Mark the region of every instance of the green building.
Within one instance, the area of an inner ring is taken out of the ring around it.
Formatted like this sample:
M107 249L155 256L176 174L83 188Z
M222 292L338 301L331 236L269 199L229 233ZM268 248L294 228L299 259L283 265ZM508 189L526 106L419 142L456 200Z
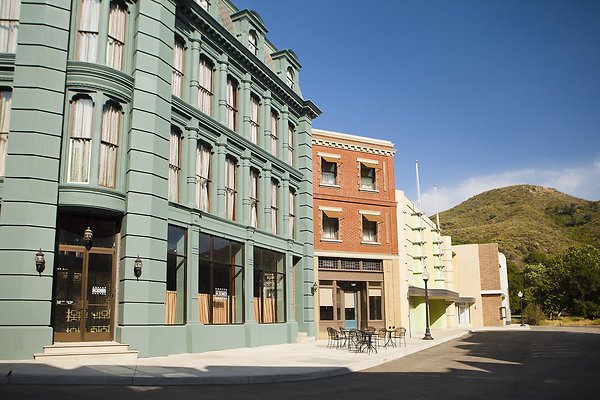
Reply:
M4 359L26 359L53 343L112 341L128 344L143 357L297 341L299 335L314 336L312 190L311 121L321 113L311 101L303 99L299 86L300 63L293 51L276 49L266 37L267 28L255 12L237 9L229 0L3 0L0 9L0 357Z

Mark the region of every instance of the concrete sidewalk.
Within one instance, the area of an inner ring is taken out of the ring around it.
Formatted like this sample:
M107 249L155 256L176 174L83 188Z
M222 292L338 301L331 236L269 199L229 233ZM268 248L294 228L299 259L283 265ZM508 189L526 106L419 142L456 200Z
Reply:
M181 354L163 357L143 358L126 361L102 357L91 360L72 357L65 359L46 361L25 360L21 361L0 361L0 385L13 384L150 385L156 386L171 385L233 384L266 383L323 378L363 370L434 346L468 334L467 329L432 332L435 340L427 341L417 338L407 338L406 347L380 348L376 354L354 353L344 349L327 348L327 340L322 340L310 342L224 350L193 354Z

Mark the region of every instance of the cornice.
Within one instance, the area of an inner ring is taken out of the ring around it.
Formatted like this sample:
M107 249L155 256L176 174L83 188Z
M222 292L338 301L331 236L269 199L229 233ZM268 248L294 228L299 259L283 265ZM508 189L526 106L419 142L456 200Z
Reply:
M394 150L389 150L363 145L349 143L339 142L337 141L313 137L312 142L313 145L317 145L325 147L337 148L345 150L349 150L371 154L393 157L396 151Z
M67 61L67 78L66 80L68 89L77 88L87 88L106 91L125 102L130 102L132 98L134 83L133 77L124 73L103 65L92 63L73 61Z

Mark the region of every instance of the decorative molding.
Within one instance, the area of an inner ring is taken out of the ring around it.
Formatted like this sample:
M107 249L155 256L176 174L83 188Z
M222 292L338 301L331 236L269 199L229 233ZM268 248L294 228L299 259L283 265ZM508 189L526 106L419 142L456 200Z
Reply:
M356 151L371 154L393 157L395 153L395 150L386 150L369 146L339 142L331 140L323 139L318 139L312 138L312 144L321 146L325 147L336 148L347 150Z

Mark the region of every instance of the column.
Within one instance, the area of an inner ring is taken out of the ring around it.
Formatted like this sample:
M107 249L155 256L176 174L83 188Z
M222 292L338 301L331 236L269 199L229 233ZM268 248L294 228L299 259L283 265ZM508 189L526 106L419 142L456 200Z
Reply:
M289 116L288 105L283 105L280 115L280 127L279 131L281 132L279 141L281 142L279 151L280 159L284 160L287 163L289 163L289 152L288 148L289 142ZM294 164L292 162L290 165Z
M213 186L215 191L215 197L211 197L217 201L211 203L211 211L216 208L216 215L224 218L226 215L225 211L226 199L225 183L226 165L226 149L227 139L222 136L215 145L216 149L214 158L214 162L212 166Z
M184 164L186 167L186 186L185 190L186 194L186 204L191 208L197 208L196 195L196 167L198 131L198 121L192 120L186 128L186 137L187 145L186 143L187 153L186 161Z
M238 106L242 121L242 127L239 133L246 139L250 140L250 108L251 86L251 75L247 72L242 79L241 86L240 100Z
M251 164L250 160L251 156L251 152L249 150L245 150L241 158L241 162L240 175L238 178L239 185L238 192L241 198L241 218L238 219L238 221L245 225L250 225L250 201L249 197L250 177L250 168Z
M280 208L282 219L281 234L278 236L289 238L291 238L289 226L289 195L290 191L289 176L289 172L285 172L281 182L280 203Z
M217 114L216 112L217 121L226 126L227 106L227 83L228 67L229 63L227 54L222 54L218 61L217 70L217 75L215 83L215 92L214 96L217 103Z
M262 148L270 153L271 151L271 124L270 120L271 116L271 92L267 90L264 94L262 103L263 103L260 123L263 133Z
M199 81L199 64L200 56L201 40L201 36L198 32L194 32L190 38L190 53L188 65L190 66L189 70L190 80L190 88L188 102L192 105L198 107Z
M262 215L259 215L258 227L265 231L271 232L271 182L272 164L268 161L265 165L262 172L260 179L260 198L259 208L262 202L263 211Z

